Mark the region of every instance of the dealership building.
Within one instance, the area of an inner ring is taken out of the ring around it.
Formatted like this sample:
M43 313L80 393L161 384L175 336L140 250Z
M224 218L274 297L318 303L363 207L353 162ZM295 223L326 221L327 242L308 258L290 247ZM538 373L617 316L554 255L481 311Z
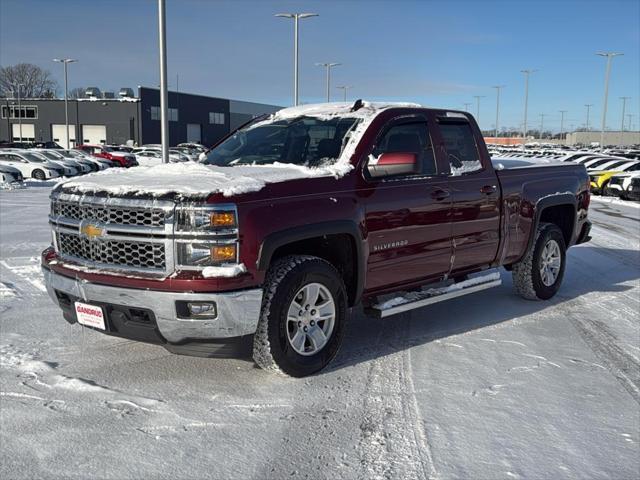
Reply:
M138 87L137 97L131 88L122 88L117 96L109 92L102 93L96 88L87 89L88 98L69 100L68 106L69 118L69 138L71 146L82 144L124 144L128 142L139 145L160 143L160 94L158 88ZM211 145L237 127L259 115L276 111L282 108L278 106L169 91L169 145L187 142L194 142ZM2 98L0 102L0 141L16 141L33 142L55 141L63 146L67 145L64 99L24 99Z

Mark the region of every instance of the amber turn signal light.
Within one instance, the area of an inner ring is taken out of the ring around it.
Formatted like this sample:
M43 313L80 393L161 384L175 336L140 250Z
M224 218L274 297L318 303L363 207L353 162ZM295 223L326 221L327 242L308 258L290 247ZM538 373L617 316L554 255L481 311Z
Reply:
M217 262L234 261L236 260L236 245L223 245L221 246L215 246L211 248L211 259Z
M236 225L235 213L228 211L219 211L210 213L210 222L211 226L216 227L232 227Z

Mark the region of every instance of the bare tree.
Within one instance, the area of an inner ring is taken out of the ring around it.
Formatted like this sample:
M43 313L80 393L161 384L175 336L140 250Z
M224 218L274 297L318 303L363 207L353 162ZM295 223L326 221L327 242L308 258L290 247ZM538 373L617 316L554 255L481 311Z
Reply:
M58 86L57 82L53 79L50 71L41 68L33 64L21 63L16 65L4 67L0 67L0 91L7 96L11 90L15 91L14 95L17 95L16 84L22 84L20 87L20 95L24 98L41 98L54 96Z
M74 99L85 98L85 94L86 88L81 87L77 87L72 89L68 92L68 98L70 99Z

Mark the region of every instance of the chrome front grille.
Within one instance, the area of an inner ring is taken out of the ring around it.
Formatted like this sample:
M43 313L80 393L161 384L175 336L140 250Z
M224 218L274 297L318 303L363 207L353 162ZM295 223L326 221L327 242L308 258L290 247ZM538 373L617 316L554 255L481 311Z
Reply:
M95 204L82 204L67 201L57 200L53 200L51 207L51 212L53 216L61 216L69 219L80 220L90 219L98 222L125 225L133 225L151 227L160 227L164 226L167 212L161 208L153 209L136 208Z
M175 204L171 201L131 199L60 193L53 193L51 200L51 210L49 219L53 230L54 247L60 258L71 263L95 269L121 271L154 276L165 276L173 272L175 267L173 241Z
M151 243L135 241L105 240L93 241L75 234L58 232L57 237L57 246L61 255L82 261L87 261L93 264L120 266L127 268L162 270L166 269L165 245L161 243Z

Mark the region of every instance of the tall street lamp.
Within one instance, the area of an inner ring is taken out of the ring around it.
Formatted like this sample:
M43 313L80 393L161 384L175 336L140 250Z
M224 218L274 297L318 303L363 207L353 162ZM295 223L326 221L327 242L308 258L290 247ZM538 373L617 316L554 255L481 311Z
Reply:
M485 96L481 96L477 95L473 97L476 99L477 105L477 109L476 120L478 124L479 126L480 124L480 100L481 98L485 98Z
M353 87L352 85L347 85L343 86L338 86L335 88L343 90L343 100L346 104L347 100L347 90Z
M604 52L599 52L595 55L606 57L607 59L605 78L604 100L603 105L602 125L601 128L600 145L601 149L604 145L604 135L605 131L607 110L608 98L608 92L611 63L613 57L623 55L622 53Z
M496 110L495 131L495 137L498 137L499 125L499 115L500 97L500 93L501 89L505 87L504 85L498 85L491 87L496 89L497 94L496 101Z
M527 130L527 124L528 102L529 78L531 74L538 70L527 69L520 72L525 74L525 97L524 112L523 135L523 149L526 142Z
M468 112L469 112L469 109L472 104L473 103L464 103L465 111Z
M333 67L343 65L340 63L317 63L314 65L324 67L326 68L326 98L327 103L330 102L330 88L331 68Z
M169 163L169 140L168 117L168 92L167 69L166 27L166 17L165 0L158 0L158 18L159 40L160 87L160 99L161 121L161 141L162 163Z
M559 111L561 114L560 133L560 140L562 140L564 131L563 129L564 125L564 115L569 111L563 110Z
M631 97L625 96L624 97L620 97L620 98L623 102L622 109L622 117L621 132L625 131L624 130L625 116L626 105L626 101L629 99L631 99Z
M320 15L313 13L280 13L275 15L276 17L289 18L294 20L294 106L299 105L299 82L298 78L299 68L299 20L306 18L318 16Z
M543 138L543 137L544 117L547 116L546 114L542 113L540 115L541 119L540 136L540 140L544 139Z
M589 131L590 127L589 123L590 117L590 108L594 105L592 104L586 104L584 105L587 109L586 116L586 131Z
M66 148L70 149L69 130L68 102L68 64L73 63L78 61L74 59L67 58L57 59L57 58L52 60L55 62L62 63L64 68L64 76L65 88L64 95L65 115L66 137Z

